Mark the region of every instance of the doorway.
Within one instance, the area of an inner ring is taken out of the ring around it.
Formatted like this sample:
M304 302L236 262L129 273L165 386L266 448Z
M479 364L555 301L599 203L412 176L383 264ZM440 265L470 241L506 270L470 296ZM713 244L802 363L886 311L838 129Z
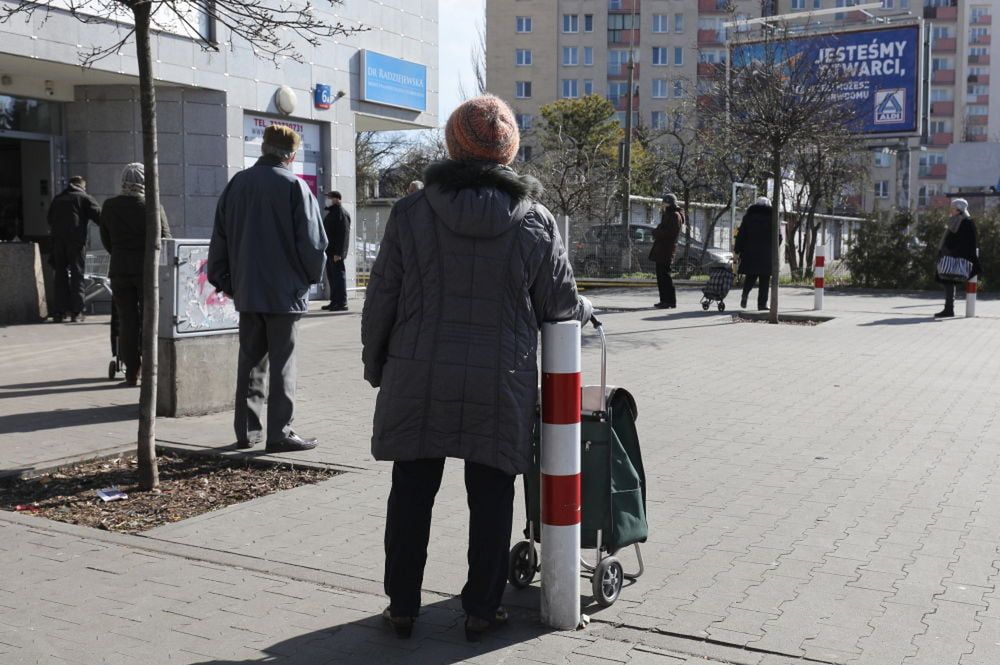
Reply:
M0 241L9 241L15 239L39 241L48 236L47 212L52 193L51 144L49 140L38 140L0 137Z

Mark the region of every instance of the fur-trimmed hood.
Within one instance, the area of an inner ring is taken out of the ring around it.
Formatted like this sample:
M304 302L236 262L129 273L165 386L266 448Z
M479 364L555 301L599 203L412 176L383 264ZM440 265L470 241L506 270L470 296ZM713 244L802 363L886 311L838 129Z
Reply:
M431 164L425 171L425 188L423 192L435 213L448 228L459 235L484 238L498 236L518 224L542 192L541 184L533 177L519 175L509 167L487 162L446 160Z

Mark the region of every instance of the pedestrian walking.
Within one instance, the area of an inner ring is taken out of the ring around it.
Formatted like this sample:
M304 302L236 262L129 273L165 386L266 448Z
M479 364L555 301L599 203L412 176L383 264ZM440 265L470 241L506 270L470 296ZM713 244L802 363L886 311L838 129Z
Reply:
M86 192L86 180L78 175L70 178L67 187L51 201L47 218L51 235L51 264L54 269L54 301L51 315L54 322L62 322L67 314L74 323L83 318L84 296L85 249L88 236L88 222L99 224L101 209L96 200Z
M326 193L327 211L323 224L328 239L326 271L328 280L330 303L321 308L328 311L348 311L347 301L345 261L350 244L351 217L342 205L342 197L339 191L333 190Z
M128 386L137 386L141 361L141 344L144 272L146 245L146 210L144 168L142 163L130 163L123 169L120 194L105 201L101 211L100 232L102 242L110 254L109 277L111 281L113 302L117 315L119 342L118 354L125 364L125 381ZM170 231L167 218L161 206L160 213L161 238L170 238Z
M552 214L537 201L542 188L536 179L516 174L509 166L518 152L519 135L514 115L506 103L491 95L469 99L453 112L446 124L446 142L450 159L428 167L423 190L398 201L392 209L367 290L362 319L364 376L378 391L371 448L376 459L393 461L392 484L387 507L384 586L391 603L382 614L400 636L408 637L421 605L420 595L434 499L441 480L446 457L463 459L470 516L467 581L462 591L466 637L475 642L489 626L507 621L500 604L505 585L516 475L531 470L531 434L537 401L538 373L536 363L538 333L543 321L591 319L591 305L580 296Z
M676 308L676 292L671 276L672 262L675 256L677 243L685 223L684 213L677 207L677 200L674 194L668 193L663 196L663 206L659 225L653 232L654 242L648 258L656 264L656 275L659 294L659 300L654 306L658 308Z
M944 284L945 294L945 308L935 314L935 318L954 317L954 303L956 283L963 283L972 277L981 274L977 237L977 228L968 210L968 202L964 199L958 198L951 201L953 213L949 218L940 243L938 280ZM942 277L940 267L940 258L950 257L967 260L971 269L967 275L963 273L960 281L956 282L953 276L948 279Z
M300 437L293 429L296 377L296 343L299 319L308 309L309 286L322 280L327 243L319 204L305 182L289 170L301 145L300 136L287 126L273 124L264 130L261 156L253 166L234 175L219 198L208 258L208 281L233 299L240 316L234 423L237 447L245 450L261 442L264 430L261 419L264 402L264 382L269 373L268 410L266 434L266 452L304 451L316 447L317 439Z
M759 282L757 305L758 310L767 310L772 268L772 239L771 234L772 212L770 200L766 197L759 197L754 204L749 207L744 215L736 237L734 252L739 258L739 273L745 276L742 290L741 307L746 309L749 295L755 284Z

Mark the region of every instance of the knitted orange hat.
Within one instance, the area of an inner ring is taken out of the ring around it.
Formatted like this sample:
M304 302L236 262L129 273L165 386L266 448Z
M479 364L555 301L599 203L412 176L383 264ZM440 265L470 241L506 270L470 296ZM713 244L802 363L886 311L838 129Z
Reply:
M455 160L475 160L492 162L505 165L510 164L516 156L519 148L519 132L513 112L505 102L493 95L485 95L470 99L461 104L449 117L445 130L446 143L450 157Z

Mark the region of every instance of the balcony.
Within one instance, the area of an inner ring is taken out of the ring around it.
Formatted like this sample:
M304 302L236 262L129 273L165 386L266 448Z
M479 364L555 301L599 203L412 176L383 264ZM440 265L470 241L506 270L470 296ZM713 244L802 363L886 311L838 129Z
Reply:
M989 84L990 76L989 74L973 74L968 76L967 80L969 83L982 84Z
M954 101L949 101L947 102L933 102L931 105L931 115L938 117L952 117L954 114Z
M628 110L628 96L624 95L620 96L608 95L607 100L612 103L616 111L621 111L623 112ZM633 112L639 111L639 96L635 95L632 100Z
M724 64L704 62L699 62L697 65L697 76L701 78L719 78L724 70Z
M607 66L607 75L609 80L627 80L629 73L627 63L619 64L609 62ZM640 74L640 63L634 63L634 78L638 81Z
M698 6L699 14L727 14L728 1L726 0L698 0Z
M641 31L638 29L623 29L619 30L613 29L608 29L608 45L613 46L627 46L632 45L637 47L640 43L640 35Z
M957 6L952 6L950 7L925 7L923 15L925 19L940 21L951 22L957 21L958 11Z
M991 14L983 14L974 18L971 22L972 25L980 26L983 25L991 25L992 21L992 17Z
M979 35L974 38L970 40L970 45L979 46L991 45L991 34L982 34L984 35Z
M966 142L988 142L988 136L984 134L976 134L972 135L966 135Z
M946 208L950 207L951 203L951 199L947 196L939 195L933 195L929 201L929 207L936 208Z
M928 172L928 177L933 178L945 178L947 174L947 165L943 163L938 164L933 164L929 166Z
M966 123L970 126L984 126L988 124L988 115L971 115L966 118Z
M933 52L938 53L955 53L957 48L957 39L954 37L949 37L945 38L939 38L934 40L932 47Z
M697 42L698 46L715 46L722 45L724 41L724 34L722 31L710 29L699 29L697 33Z
M641 0L608 0L608 9L609 13L636 13L640 13L641 9Z
M941 133L932 134L930 138L930 144L936 146L947 146L953 144L953 133L949 132Z
M932 75L932 83L937 84L955 84L955 69L939 69L941 70L934 71Z
M990 54L982 54L980 55L968 55L968 64L973 65L986 65L990 64Z

